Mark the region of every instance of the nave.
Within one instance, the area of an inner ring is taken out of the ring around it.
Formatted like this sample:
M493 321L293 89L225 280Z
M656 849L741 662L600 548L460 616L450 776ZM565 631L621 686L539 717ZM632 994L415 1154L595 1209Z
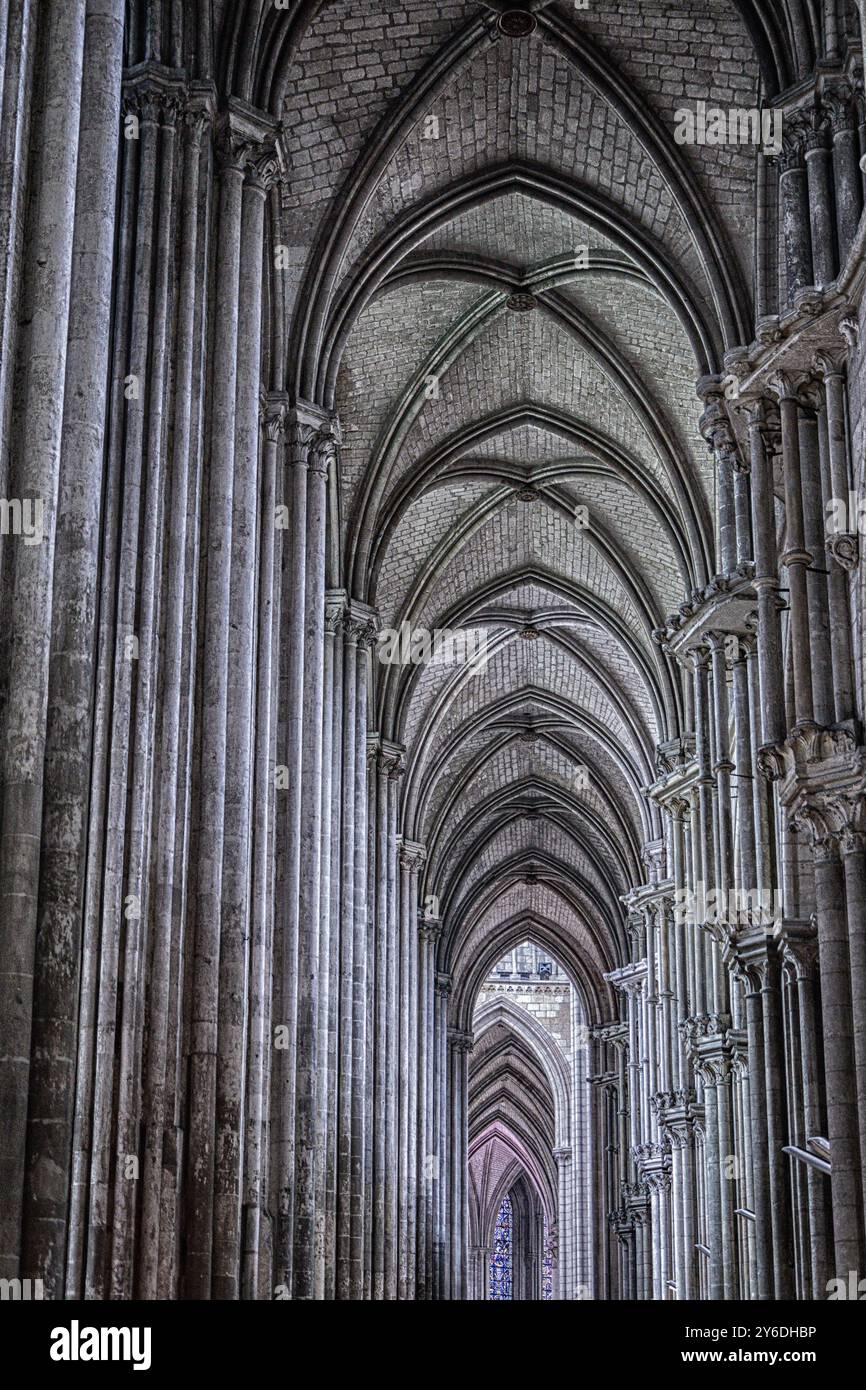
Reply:
M866 903L863 526L864 109L861 6L849 0L623 0L619 5L462 0L0 0L0 1279L42 1280L47 1298L103 1300L817 1300L866 1264Z

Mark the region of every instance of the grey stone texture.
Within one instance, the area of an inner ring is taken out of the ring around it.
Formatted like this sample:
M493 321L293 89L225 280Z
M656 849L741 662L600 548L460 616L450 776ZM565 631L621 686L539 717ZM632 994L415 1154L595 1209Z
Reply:
M508 1193L518 1235L513 1298L542 1298L546 1255L554 1299L815 1299L866 1262L866 762L864 748L864 170L866 139L859 7L829 1L754 3L779 40L757 52L741 6L726 0L628 0L615 7L539 3L525 26L480 3L179 4L179 0L0 0L0 1277L42 1279L50 1298L433 1301L488 1298L493 1225ZM722 141L677 143L678 112L705 103L728 122ZM730 131L756 103L782 127L774 152Z

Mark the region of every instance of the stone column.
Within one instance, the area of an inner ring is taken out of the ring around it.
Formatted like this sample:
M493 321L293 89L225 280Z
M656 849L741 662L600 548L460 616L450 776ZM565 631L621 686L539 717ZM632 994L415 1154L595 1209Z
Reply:
M795 117L786 120L782 152L778 161L780 172L780 206L784 244L788 303L792 305L797 291L814 283L812 260L809 199L804 153L806 128L803 121Z
M450 1237L448 1243L450 1254L451 1288L447 1295L452 1300L464 1300L468 1297L467 1278L468 1231L468 1057L472 1047L472 1035L452 1032L449 1037L451 1140L449 1169L450 1173Z
M675 937L676 929L672 917L672 900L665 896L656 904L657 920L657 942L659 966L659 1013L660 1025L658 1086L653 1089L668 1093L675 1084L674 1054L675 1050L673 1009L675 1004L675 992L672 986L675 981Z
M222 119L218 144L219 170L219 224L216 254L216 294L226 310L216 317L213 348L206 575L203 621L209 637L203 648L200 772L198 799L199 867L197 879L189 1091L190 1103L187 1179L187 1250L183 1293L192 1300L211 1297L214 1208L214 1164L216 1135L218 1005L226 776L229 623L232 542L237 354L243 186L250 135L229 114Z
M717 1084L716 1088L718 1135L721 1248L721 1267L723 1298L728 1302L740 1295L737 1277L738 1268L734 1208L734 1199L737 1164L743 1161L743 1156L734 1146L733 1109L733 1070L730 1055L724 1055L717 1063Z
M419 874L426 854L422 845L404 839L400 851L401 884L400 899L399 988L399 1083L398 1264L398 1300L415 1299L415 1259L416 1255L418 1175L417 1160L418 1126L418 990L419 940L417 919Z
M325 1298L330 1301L337 1297L338 1188L341 1165L339 1149L340 1095L342 1070L347 1058L340 1053L341 1002L343 997L342 967L343 941L342 924L343 902L343 854L345 837L342 814L345 802L344 782L350 774L343 761L346 718L344 713L346 592L330 590L326 612L326 681L331 676L331 720L332 758L330 788L330 823L325 826L323 813L323 843L329 844L330 862L329 912L330 916L326 1091L327 1123L325 1165ZM332 645L332 667L327 663ZM325 704L327 710L328 692L326 683Z
M438 1300L447 1299L461 1286L462 1267L455 1264L461 1253L457 1247L452 1247L452 1227L449 1218L449 1197L454 1201L454 1194L459 1192L460 1175L455 1166L454 1144L460 1136L451 1124L452 1114L450 1095L451 1073L449 1047L448 1001L451 989L450 976L437 972L435 982L434 1040L436 1059L434 1078L434 1128L437 1158L433 1224L431 1284L434 1298Z
M569 1196L571 1189L571 1172L572 1150L567 1146L559 1146L553 1149L553 1156L557 1166L557 1265L558 1298L561 1302L573 1298L573 1277L569 1262L569 1254L571 1250L573 1211Z
M833 675L825 552L819 439L817 412L823 405L823 392L817 383L811 382L800 392L800 452L805 548L813 558L807 573L807 588L811 651L812 689L814 717L819 724L831 724L834 719Z
M723 394L718 378L702 378L698 385L698 392L707 404L700 422L700 429L713 455L715 463L717 483L718 535L716 561L719 573L729 574L737 565L737 515L734 480L734 465L739 453L725 407Z
M327 481L335 462L339 439L332 422L321 420L300 425L307 448L308 485L304 615L301 873L299 887L298 994L296 1043L295 1146L294 1298L312 1299L315 1291L316 1173L317 1134L321 1129L316 1112L317 1070L325 1061L318 1056L319 1024L318 1016L321 962L319 956L322 826L322 752L324 660L326 507Z
M778 436L775 410L768 401L760 400L748 408L752 487L751 491L755 570L754 585L758 594L758 619L757 638L761 696L762 737L763 743L776 744L785 736L785 721L778 568L776 540L772 461Z
M734 639L732 666L732 685L734 724L736 744L735 753L738 817L737 850L738 873L737 878L740 889L749 892L767 885L757 877L757 839L754 816L753 763L751 741L751 713L749 705L749 687L746 660L749 646L754 646L753 638L744 644L738 637Z
M373 1108L372 1113L373 1135L371 1187L373 1203L371 1235L372 1239L372 1298L379 1302L385 1297L385 1255L386 1233L385 1200L386 1176L386 1122L388 986L387 975L388 932L387 913L387 868L389 856L388 829L388 790L391 760L378 742L370 757L371 791L371 820L375 826L371 840L371 902L375 903L374 955L371 963L373 974Z
M807 1138L821 1134L823 1126L815 1011L815 976L817 968L817 947L815 928L812 923L785 922L778 925L776 930L784 955L784 962L795 983L798 1006L798 1033L802 1084L804 1133ZM810 1166L806 1170L807 1216L809 1233L809 1280L811 1296L818 1299L825 1296L828 1276L827 1263L830 1233L826 1199L827 1181L822 1173Z
M731 777L734 767L730 757L729 736L729 709L727 683L726 635L719 632L708 632L707 639L711 656L712 678L712 714L714 733L716 792L715 811L719 850L717 870L717 888L723 895L725 905L730 901L728 896L735 885L731 796ZM727 907L723 915L727 921Z
M369 1253L365 1245L365 1202L372 1175L367 1165L368 1141L367 1099L371 1092L373 1079L367 1065L368 967L368 792L367 779L368 691L370 650L378 628L377 616L367 606L352 602L350 616L357 632L355 691L354 771L349 794L354 794L354 833L353 954L351 1063L352 1067L351 1106L351 1220L352 1274L350 1296L355 1302L362 1297Z
M398 1147L398 1111L399 1019L401 1000L399 992L399 917L397 893L397 836L399 780L404 770L404 749L391 748L392 760L389 772L387 815L388 839L387 887L386 1048L385 1143L385 1298L392 1301L397 1299L398 1275L398 1200L399 1196Z
M250 1011L247 1069L246 1138L244 1153L244 1239L241 1296L246 1300L257 1299L267 1262L263 1257L263 1214L267 1199L266 1186L267 1083L271 1017L271 927L269 905L269 887L272 871L271 846L275 799L275 778L272 756L275 728L273 692L278 638L278 590L276 585L277 483L281 470L285 431L285 399L278 393L262 398L262 472L259 541L258 647L254 761L254 805L249 997Z
M356 755L355 749L357 655L358 640L365 624L348 609L344 616L344 630L341 807L340 976L339 981L338 1045L339 1059L337 1122L337 1185L336 1236L337 1268L336 1297L342 1301L350 1298L354 1262L360 1255L352 1244L351 1223L352 1172L352 1097L354 1089L352 1012L354 992L355 828L354 824Z
M856 106L854 93L847 82L840 82L825 88L824 105L830 117L832 140L836 227L838 240L840 269L844 267L856 236L863 205L863 188L859 165L859 155L856 122Z
M745 988L746 1021L748 1045L752 1178L755 1224L756 1282L754 1296L760 1300L771 1300L774 1295L773 1249L768 1125L767 1120L766 1065L764 1051L762 979L762 956L766 956L766 933L760 929L751 935L751 949L745 940L737 943L736 971Z
M845 880L854 1041L855 1076L860 1154L860 1166L863 1201L861 1220L866 1221L866 1105L862 1102L866 1092L866 817L863 794L861 790L840 800L837 813L841 825L840 846Z
M435 1059L433 1040L435 947L441 928L440 923L425 917L420 926L420 960L418 1038L418 1060L419 1124L417 1161L418 1171L417 1244L417 1296L422 1301L431 1299L432 1254L431 1247L432 1241L435 1155L433 1151L433 1074Z
M86 9L85 0L44 5L43 80L46 98L33 129L32 198L27 226L28 260L23 280L18 351L21 387L14 405L11 437L13 448L8 483L11 496L30 501L33 519L42 505L41 540L28 545L22 535L3 543L10 550L8 596L4 616L8 647L0 771L0 1087L4 1100L4 1119L0 1141L0 1182L4 1195L0 1224L0 1277L18 1277L23 1200L44 777L53 600L52 582L61 470L61 453L74 238Z
M144 968L149 955L151 922L149 856L155 782L156 706L159 677L159 640L167 462L164 443L169 399L168 353L173 331L172 252L176 211L176 134L180 95L170 84L145 78L139 89L142 129L147 128L155 158L148 163L154 182L153 219L147 230L141 267L148 298L138 301L144 311L138 346L144 348L128 414L127 446L126 462L140 472L141 495L128 509L134 524L123 530L121 567L126 633L135 633L125 664L135 673L126 681L127 712L135 711L131 723L115 720L109 827L108 880L105 902L107 914L120 916L119 894L124 904L120 950L123 989L119 997L119 1048L115 1049L116 1070L104 1115L115 1134L109 1141L121 1161L115 1164L112 1191L110 1297L131 1297L138 1187L122 1174L131 1158L138 1162L141 1130L140 1077L144 1019ZM124 493L133 489L130 477L124 475Z
M705 894L716 887L714 836L710 734L710 720L708 670L710 658L709 652L701 648L692 651L694 674L696 758L698 770L697 788L697 832L693 839L692 883L697 891L702 883ZM707 942L703 923L695 922L692 928L694 945L694 1008L699 1014L716 1008L714 976L707 968Z
M336 1021L332 1016L331 989L338 990L339 935L334 932L335 914L332 902L334 867L337 838L334 828L334 801L335 743L339 728L334 719L336 702L335 670L337 642L341 635L346 599L344 590L328 590L324 597L321 778L320 853L320 890L319 909L316 1070L314 1107L316 1135L315 1139L314 1210L314 1299L321 1300L327 1296L329 1230L333 1219L333 1203L329 1204L328 1179L331 1124L336 1083L336 1049L331 1050L331 1037Z
M832 1156L832 1206L836 1277L847 1277L847 1270L859 1268L864 1252L859 1120L856 1090L851 1078L856 1076L851 963L849 952L844 879L839 846L839 815L831 800L824 802L818 795L805 803L799 813L811 829L814 856L828 1138ZM862 924L862 903L856 903Z
M805 153L811 234L813 269L813 283L820 286L826 285L835 277L837 269L835 207L829 119L820 101L816 101L808 114L808 125L805 131Z
M709 1265L708 1297L712 1300L721 1300L724 1296L723 1243L723 1215L721 1201L721 1185L724 1180L721 1173L722 1156L719 1146L718 1082L721 1063L709 1056L696 1059L695 1068L703 1084L703 1098L705 1117L705 1155L707 1243L710 1252Z
M116 143L120 109L124 7L120 0L90 1L87 10L73 240L65 389L61 393L63 412L52 586L63 602L51 605L51 646L46 709L42 861L35 963L27 1155L28 1171L52 1171L57 1182L28 1184L24 1202L22 1276L42 1278L47 1298L63 1297L73 1116L88 805L90 785L99 544L103 499L103 454L106 437L118 161ZM71 18L77 40L80 17ZM52 278L60 268L51 261ZM54 251L65 254L65 241ZM40 547L51 548L48 536Z
M774 1292L776 1300L793 1297L790 1195L785 1155L781 1152L785 1136L785 1070L781 991L781 965L776 950L770 950L761 963L762 1004L764 1047L767 1145L773 1245Z
M810 620L807 587L807 570L812 558L805 545L799 430L799 409L796 384L790 374L780 373L769 383L779 397L785 486L786 531L786 551L780 562L787 568L790 597L790 612L789 635L794 678L795 715L797 723L814 719L812 688Z
M379 763L381 751L378 734L370 732L367 739L368 817L367 861L367 968L365 1036L365 1066L369 1082L363 1099L364 1161L366 1177L363 1206L364 1254L363 1275L363 1298L369 1301L375 1297L374 1285L382 1272L384 1235L381 1207L383 1192L382 1174L377 1149L384 1136L384 1123L378 1112L384 1103L382 1076L378 1075L379 1054L377 1026L384 1013L377 995L384 975L379 957L383 950L386 876L377 872L381 860L380 827L385 818L385 811L379 815L380 787Z
M245 1071L247 1037L246 998L248 990L252 851L252 756L254 719L252 671L255 667L254 626L257 566L260 551L257 522L260 498L259 448L262 312L262 258L265 202L268 188L277 175L277 162L272 146L257 147L250 159L243 193L238 321L238 346L229 610L225 791L217 1048L213 1297L233 1299L239 1297Z
M855 708L848 576L859 555L859 538L850 529L849 504L849 436L845 390L845 370L843 354L817 353L813 363L824 383L824 421L826 438L821 460L822 497L826 531L821 555L829 555L827 583L835 722L840 723L852 718Z

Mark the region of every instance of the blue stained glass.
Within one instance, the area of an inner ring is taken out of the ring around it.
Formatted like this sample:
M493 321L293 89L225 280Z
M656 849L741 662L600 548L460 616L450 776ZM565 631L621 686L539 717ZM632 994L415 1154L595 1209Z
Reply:
M512 1243L513 1217L511 1197L507 1193L500 1207L495 1226L493 1252L490 1269L490 1289L489 1296L491 1301L511 1301L513 1296Z

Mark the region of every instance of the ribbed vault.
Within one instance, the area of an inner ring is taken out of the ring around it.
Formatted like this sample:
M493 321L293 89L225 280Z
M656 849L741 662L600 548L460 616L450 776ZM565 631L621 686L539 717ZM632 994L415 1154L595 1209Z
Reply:
M672 114L634 71L638 49L567 6L533 5L534 32L521 39L500 31L495 6L466 7L393 98L386 116L344 175L299 294L295 326L303 349L292 369L298 390L338 412L341 424L339 573L350 595L373 608L389 633L457 633L449 649L423 661L374 652L371 723L381 739L406 750L400 819L405 840L426 846L422 894L444 926L436 966L451 976L458 1017L469 1018L471 988L503 931L526 914L572 969L590 1017L605 1018L609 991L601 977L627 959L623 899L646 877L643 850L662 833L657 811L641 793L655 778L655 747L679 735L686 722L681 679L652 636L683 594L706 584L716 565L714 472L700 429L695 380L722 372L724 351L741 337L752 312L747 283L752 229L741 221L742 201L712 194L708 150L685 151L670 140ZM761 8L714 4L712 21L741 46L770 42ZM751 186L755 157L744 149L720 154L731 182ZM326 9L312 19L298 51L298 68L312 57ZM485 120L482 93L512 93L502 119ZM726 100L734 95L709 65L702 78ZM776 66L792 64L774 27Z

